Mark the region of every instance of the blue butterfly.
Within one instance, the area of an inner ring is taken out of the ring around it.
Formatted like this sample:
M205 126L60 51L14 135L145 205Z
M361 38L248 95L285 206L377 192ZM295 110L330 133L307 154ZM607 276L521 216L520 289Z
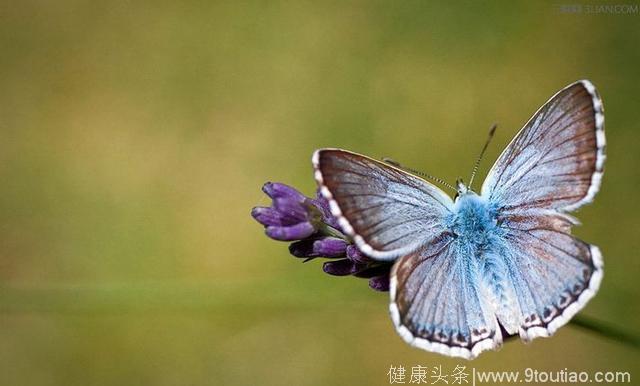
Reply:
M398 166L340 149L320 149L312 155L316 181L344 232L350 236L362 252L374 259L393 262L390 286L390 315L398 333L410 345L449 356L473 359L486 350L500 348L505 334L518 335L525 341L551 335L574 316L597 292L603 273L602 257L598 247L586 243L571 235L571 227L580 223L568 213L592 201L600 186L605 158L604 114L602 101L591 81L581 80L562 89L537 111L506 148L490 170L478 195L459 179L454 200L436 186Z

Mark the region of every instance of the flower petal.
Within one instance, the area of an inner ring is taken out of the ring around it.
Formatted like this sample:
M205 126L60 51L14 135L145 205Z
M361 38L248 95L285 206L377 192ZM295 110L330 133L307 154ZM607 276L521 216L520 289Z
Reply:
M289 241L300 240L308 237L316 231L315 227L311 223L307 222L303 222L290 226L267 226L266 231L267 236L277 240L284 241Z
M362 278L371 278L382 275L389 275L393 264L383 263L371 263L367 264L357 264L363 267L362 269L354 273L354 276Z
M286 198L274 198L273 201L274 208L288 221L295 222L299 222L306 221L309 217L309 207L300 202Z
M346 252L348 258L357 263L367 263L373 261L372 259L362 253L355 245L352 244L347 247Z
M289 250L290 254L296 257L318 257L313 255L313 244L314 240L310 239L303 240L297 241L289 245Z
M326 237L318 239L307 239L292 243L289 247L289 250L291 254L297 257L322 257L331 258L344 257L346 248L348 244L342 239L331 237Z
M306 198L304 195L294 188L285 184L268 182L263 185L262 189L271 199L282 198L300 202L303 202Z
M252 209L251 214L254 219L260 223L265 226L274 226L291 225L283 223L283 217L281 213L274 209L269 207L256 207Z
M315 206L320 210L322 214L323 220L326 224L338 230L342 230L339 224L337 219L331 213L329 203L320 192L318 188L316 195L316 199L311 200L314 206Z
M338 238L330 237L327 237L314 241L313 246L313 252L319 256L330 257L339 257L344 256L348 245L344 240Z
M371 278L369 281L369 287L377 291L381 291L384 292L389 291L389 287L390 279L388 273L387 275L383 275Z
M351 260L347 259L343 259L339 260L326 262L323 265L323 271L328 274L336 276L344 276L351 275L355 265Z

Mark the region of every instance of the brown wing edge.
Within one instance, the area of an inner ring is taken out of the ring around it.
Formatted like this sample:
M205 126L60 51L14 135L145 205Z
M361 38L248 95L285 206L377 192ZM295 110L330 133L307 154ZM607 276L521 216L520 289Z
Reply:
M581 84L591 96L595 117L596 154L595 169L591 178L591 182L586 194L582 199L572 204L562 208L562 211L570 212L584 205L592 202L601 185L602 178L604 171L604 163L606 159L606 142L604 126L604 109L602 100L594 85L588 80L581 80L573 84Z

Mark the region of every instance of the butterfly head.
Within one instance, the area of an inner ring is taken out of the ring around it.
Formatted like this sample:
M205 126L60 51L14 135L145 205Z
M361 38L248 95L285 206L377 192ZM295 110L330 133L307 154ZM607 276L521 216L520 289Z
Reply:
M456 187L457 193L455 198L457 199L459 197L467 194L471 192L472 192L467 185L463 182L462 178L458 178L456 182Z

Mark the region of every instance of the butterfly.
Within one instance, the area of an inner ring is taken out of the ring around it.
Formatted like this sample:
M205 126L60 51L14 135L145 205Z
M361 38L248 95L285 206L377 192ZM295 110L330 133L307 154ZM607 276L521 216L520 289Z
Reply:
M433 184L393 163L381 162L366 156L339 149L319 149L313 155L314 176L322 194L329 202L332 215L337 218L342 229L363 253L376 260L393 262L390 281L390 315L397 332L410 345L449 356L473 359L484 351L499 348L506 336L517 335L526 342L538 337L548 337L572 318L597 293L603 273L602 255L598 248L571 235L571 227L580 223L569 213L592 201L600 188L605 158L604 112L602 100L590 80L580 80L559 91L536 112L506 147L490 170L478 194L458 179L454 200Z

